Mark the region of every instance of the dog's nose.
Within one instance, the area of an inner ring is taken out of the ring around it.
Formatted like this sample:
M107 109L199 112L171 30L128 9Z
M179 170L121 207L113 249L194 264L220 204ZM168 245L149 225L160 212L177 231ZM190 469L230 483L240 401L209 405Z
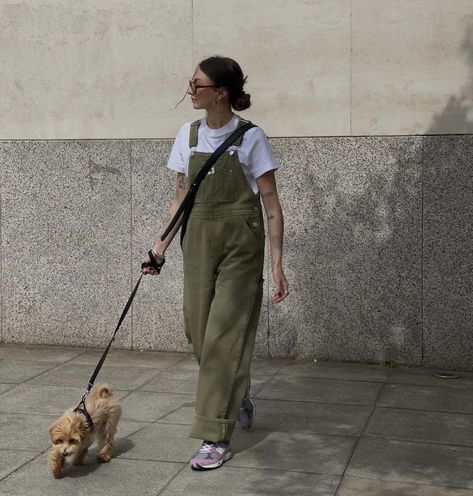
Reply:
M66 457L70 454L65 450L64 450L63 455L65 457Z

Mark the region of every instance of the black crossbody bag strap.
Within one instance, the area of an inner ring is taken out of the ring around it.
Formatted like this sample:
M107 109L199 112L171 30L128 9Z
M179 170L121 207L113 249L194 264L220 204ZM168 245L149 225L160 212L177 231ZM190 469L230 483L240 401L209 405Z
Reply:
M188 219L193 206L196 195L200 184L216 161L225 151L231 145L242 135L249 129L257 126L249 121L247 123L235 130L212 154L200 170L190 187L188 192L183 200L171 222L161 237L161 241L164 241L169 234L173 229L175 225L178 221L184 211L184 215L181 227L181 246L185 233Z

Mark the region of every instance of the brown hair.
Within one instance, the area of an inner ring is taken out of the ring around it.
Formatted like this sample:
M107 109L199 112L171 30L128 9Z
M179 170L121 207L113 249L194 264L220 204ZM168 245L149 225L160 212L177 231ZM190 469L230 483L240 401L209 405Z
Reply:
M244 77L241 68L237 62L230 58L219 56L213 56L202 61L198 64L201 70L219 87L226 87L229 93L231 106L237 111L241 111L249 108L251 104L250 100L251 96L242 89L247 80L247 76Z

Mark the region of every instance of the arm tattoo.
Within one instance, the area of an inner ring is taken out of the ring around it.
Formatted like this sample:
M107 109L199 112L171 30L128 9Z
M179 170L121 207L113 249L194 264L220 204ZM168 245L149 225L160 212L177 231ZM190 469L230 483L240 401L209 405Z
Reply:
M279 235L271 235L270 238L271 246L276 249L282 250L282 237Z
M268 222L272 222L270 221L274 220L275 216L271 214L271 216L270 214L267 218Z
M183 174L181 175L179 175L178 181L178 185L179 189L184 189L186 188L187 180L185 175Z

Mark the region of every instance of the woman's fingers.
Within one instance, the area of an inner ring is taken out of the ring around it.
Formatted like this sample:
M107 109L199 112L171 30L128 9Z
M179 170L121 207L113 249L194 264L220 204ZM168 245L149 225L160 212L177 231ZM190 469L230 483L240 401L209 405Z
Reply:
M282 301L287 297L289 293L287 280L283 277L277 281L276 282L277 287L276 292L272 297L272 301L275 303L278 303Z

